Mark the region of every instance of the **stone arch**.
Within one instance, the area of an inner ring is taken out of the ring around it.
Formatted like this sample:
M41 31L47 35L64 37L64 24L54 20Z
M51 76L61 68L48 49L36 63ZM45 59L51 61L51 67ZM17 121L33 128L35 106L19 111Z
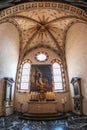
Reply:
M83 106L83 113L87 114L86 106L87 102L86 104L87 96L87 77L86 79L87 71L87 24L79 22L80 23L73 24L69 29L67 32L66 43L66 48L65 46L66 54L66 59L68 71L69 79L70 82L73 76L74 77L81 77L82 79L82 95L84 95ZM73 96L73 90L71 85L70 83L71 96Z
M83 23L83 24L87 24L87 21L85 21L81 19L75 19L70 22L66 28L64 33L64 39L63 40L65 41L64 43L64 47L66 46L65 44L66 44L66 37L67 37L67 33L68 31L71 28L71 26L73 26L74 24L77 24L77 23ZM65 49L65 48L64 48Z
M16 69L19 57L19 33L16 27L11 23L6 22L1 24L0 25L0 67L1 65L0 70L0 76L1 78L6 77L13 77L11 78L15 79L16 71Z

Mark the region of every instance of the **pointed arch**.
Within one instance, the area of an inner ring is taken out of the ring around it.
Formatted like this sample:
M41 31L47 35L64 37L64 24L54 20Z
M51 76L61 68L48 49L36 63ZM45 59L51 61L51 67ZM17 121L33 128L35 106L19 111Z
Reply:
M53 79L54 91L57 92L61 92L65 91L66 85L65 81L65 77L64 68L62 62L60 60L54 59L52 62L52 67L53 75Z
M30 74L31 66L31 62L28 58L27 60L25 60L22 62L18 71L18 80L17 78L18 82L18 85L17 83L18 89L18 91L25 92L25 91L29 91L30 89Z

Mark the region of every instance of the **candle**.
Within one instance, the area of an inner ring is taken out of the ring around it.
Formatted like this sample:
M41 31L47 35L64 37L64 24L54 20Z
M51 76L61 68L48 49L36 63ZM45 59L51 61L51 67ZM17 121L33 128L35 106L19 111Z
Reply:
M67 97L65 95L65 102L67 102Z
M62 104L64 104L64 98L62 98L61 102L62 100Z

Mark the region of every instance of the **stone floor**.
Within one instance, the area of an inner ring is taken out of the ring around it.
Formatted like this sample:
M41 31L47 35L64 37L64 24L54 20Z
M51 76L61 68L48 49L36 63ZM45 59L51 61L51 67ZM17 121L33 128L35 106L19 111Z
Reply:
M50 121L52 120L48 121L39 121L23 120L24 119L20 120L18 117L18 115L12 115L8 117L0 117L0 130L87 130L87 117L69 117L68 119L56 120Z
M66 120L59 121L61 120L49 121L36 121L22 120L19 119L18 116L11 116L7 117L1 117L0 120L0 130L66 130L65 121Z

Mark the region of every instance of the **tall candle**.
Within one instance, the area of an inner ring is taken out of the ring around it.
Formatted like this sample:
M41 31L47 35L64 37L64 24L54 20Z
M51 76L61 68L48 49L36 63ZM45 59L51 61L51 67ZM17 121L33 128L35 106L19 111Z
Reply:
M65 102L67 102L67 97L65 95Z
M62 98L61 102L62 100L62 104L64 104L64 98Z

